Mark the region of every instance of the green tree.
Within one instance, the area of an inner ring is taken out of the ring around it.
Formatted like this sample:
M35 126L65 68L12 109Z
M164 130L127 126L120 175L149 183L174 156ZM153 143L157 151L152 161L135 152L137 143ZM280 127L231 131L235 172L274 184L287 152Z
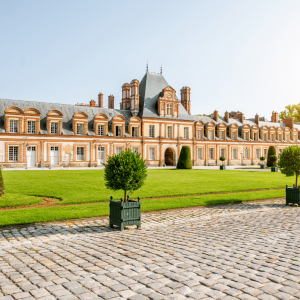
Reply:
M298 104L297 104L285 106L286 110L280 112L279 114L279 118L282 120L286 118L291 118L293 117L295 122L300 122L300 103Z
M191 152L190 147L186 146L183 146L181 150L177 165L177 169L192 169Z
M278 166L281 171L282 174L284 174L289 177L292 176L296 176L295 185L297 189L298 185L297 179L300 173L300 149L297 145L293 145L284 149L279 156Z
M1 168L1 165L0 167L0 197L5 194L5 187L4 183L3 176Z
M109 189L116 191L117 190L124 190L124 201L127 202L126 196L127 192L131 192L137 190L142 187L144 183L147 176L147 168L145 162L141 157L139 153L133 152L129 149L126 149L119 154L108 157L108 162L104 164L105 168L104 176L105 182L105 186Z
M225 157L221 156L220 159L221 162L222 160L223 164L224 166L224 161L227 159Z
M275 155L276 155L276 150L274 146L269 146L267 157L267 167L272 167L273 165L273 164L270 160L270 156Z

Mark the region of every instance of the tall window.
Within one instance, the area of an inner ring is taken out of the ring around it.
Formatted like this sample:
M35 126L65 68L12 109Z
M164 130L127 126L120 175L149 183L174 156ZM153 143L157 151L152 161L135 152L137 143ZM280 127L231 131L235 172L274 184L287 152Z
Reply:
M221 156L224 157L225 157L225 149L223 147L221 150Z
M286 134L286 142L289 142L289 136L290 135Z
M188 127L184 127L184 137L185 139L189 139L189 128Z
M98 125L98 135L103 136L104 136L105 132L105 125Z
M260 157L260 149L256 149L256 159L259 159Z
M116 126L116 136L122 136L122 126Z
M221 131L220 133L220 137L223 141L225 138L225 131Z
M168 126L167 129L167 134L168 138L172 138L172 126Z
M271 134L271 141L274 142L275 141L274 138L274 134Z
M256 133L258 132L254 133L254 140L257 141L258 141L258 133Z
M36 122L34 121L28 121L27 126L27 132L32 134L36 133Z
M149 128L149 137L153 137L154 139L154 125L150 125Z
M249 141L249 132L245 132L245 140L248 141Z
M232 132L232 140L236 140L236 132Z
M77 134L79 135L83 135L84 133L84 124L80 123L77 123Z
M77 161L84 161L84 147L77 147Z
M265 149L264 150L264 157L267 158L267 151L269 150Z
M167 104L167 115L172 115L172 104Z
M19 147L17 146L9 146L9 161L13 161L17 162L18 160L18 153Z
M198 148L198 159L201 159L202 161L203 153L203 148Z
M209 140L213 140L213 130L210 130L209 133Z
M267 134L263 134L263 140L266 141L267 141Z
M118 155L119 154L123 151L123 147L116 147L116 154Z
M9 132L12 133L18 133L18 129L19 127L18 125L19 121L17 120L10 120L9 123Z
M280 133L278 136L280 142L282 142L282 135Z
M210 160L214 159L214 148L209 148L209 158Z
M249 150L247 147L245 150L245 159L249 159Z
M58 134L58 123L52 122L51 123L51 134Z
M149 148L149 159L151 160L155 160L155 148Z
M237 159L237 149L233 149L233 152L232 153L233 159Z
M138 135L138 128L136 127L132 127L132 135L133 137L137 137Z
M202 134L201 130L197 130L197 139L202 139Z

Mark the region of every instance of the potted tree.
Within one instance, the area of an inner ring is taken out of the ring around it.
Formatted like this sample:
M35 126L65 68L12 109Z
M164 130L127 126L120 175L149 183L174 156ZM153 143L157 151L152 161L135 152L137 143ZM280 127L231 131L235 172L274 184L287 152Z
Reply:
M292 187L288 187L286 184L286 205L291 204L289 203L296 204L300 205L300 187L299 189L297 180L300 173L300 148L296 145L295 145L285 148L279 156L278 166L281 171L282 174L284 174L289 177L290 176L295 176L295 183Z
M226 167L224 161L225 163L225 157L221 156L220 159L220 160L222 163L222 165L220 165L220 170L226 170Z
M136 201L131 199L127 193L137 190L142 187L147 176L146 166L145 162L137 152L132 152L129 148L119 154L108 157L108 161L104 164L105 168L104 174L105 184L107 188L115 191L120 190L124 190L124 199L114 200L112 196L110 198L110 207L109 224L111 228L115 225L119 226L120 230L124 230L124 226L135 225L139 228L141 228L141 207L140 198Z
M272 164L271 168L271 172L278 172L278 167L276 166L277 156L275 155L271 155L269 158L269 160Z
M265 158L263 155L261 158L260 156L260 167L261 169L265 169L266 167L265 162L264 164Z

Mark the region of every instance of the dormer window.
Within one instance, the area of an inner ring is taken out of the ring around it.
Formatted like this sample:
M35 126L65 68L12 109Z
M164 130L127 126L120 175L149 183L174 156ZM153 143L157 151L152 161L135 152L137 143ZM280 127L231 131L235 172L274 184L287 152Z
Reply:
M249 139L249 133L247 132L245 132L245 140L248 141Z
M19 121L17 120L10 120L9 123L9 132L12 133L18 133L19 131Z
M184 137L185 139L189 139L189 128L188 127L184 127Z
M220 135L221 140L224 140L225 138L225 133L226 132L222 131L221 130Z
M36 122L34 121L28 121L27 126L27 132L33 134L37 133L36 132Z
M77 123L77 134L79 135L83 135L84 133L84 124L82 123Z
M105 135L105 125L98 125L98 135L103 136Z
M210 130L209 133L209 140L213 140L213 130Z
M236 132L232 132L232 140L236 140Z
M138 128L136 127L132 127L132 137L137 137L138 135Z
M167 115L172 115L173 113L173 111L172 104L167 104Z
M202 137L201 130L197 130L197 139L200 139L198 140L202 139Z
M122 126L116 126L116 136L122 136Z
M51 134L58 134L59 123L55 122L51 122Z

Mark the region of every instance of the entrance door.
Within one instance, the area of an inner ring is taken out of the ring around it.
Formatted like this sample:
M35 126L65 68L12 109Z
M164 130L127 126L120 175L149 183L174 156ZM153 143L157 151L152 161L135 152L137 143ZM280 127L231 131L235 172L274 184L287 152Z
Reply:
M104 159L105 147L100 147L99 145L98 150L98 165L102 165L104 163Z
M174 163L174 154L172 149L171 148L167 148L165 152L165 164L168 166L172 166L174 165L173 161Z
M53 165L58 165L59 163L59 158L58 147L51 146L50 149L50 164Z
M35 167L36 165L36 147L32 147L30 146L28 147L27 148L27 167Z

